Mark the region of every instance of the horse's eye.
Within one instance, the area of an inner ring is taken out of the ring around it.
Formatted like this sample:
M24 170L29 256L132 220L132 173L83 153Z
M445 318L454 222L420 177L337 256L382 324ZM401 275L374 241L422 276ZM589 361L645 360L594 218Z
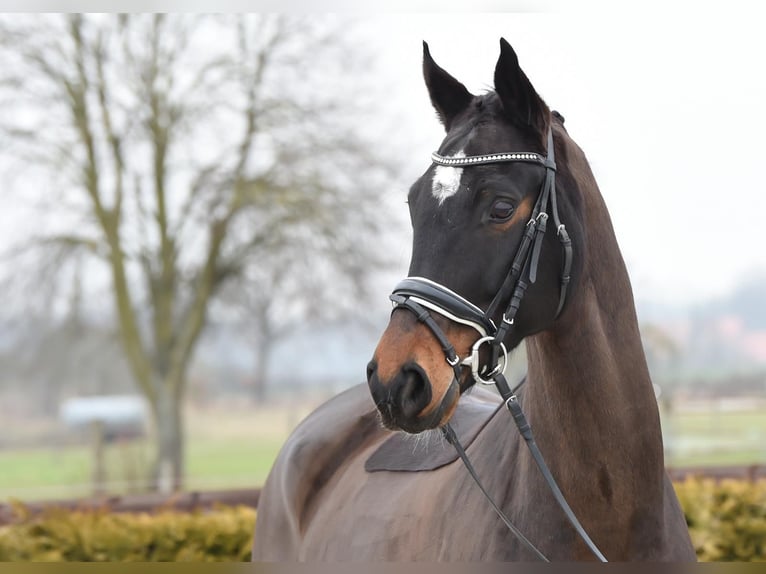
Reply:
M513 213L514 207L509 201L501 199L495 202L490 211L490 217L493 222L503 222L509 219Z

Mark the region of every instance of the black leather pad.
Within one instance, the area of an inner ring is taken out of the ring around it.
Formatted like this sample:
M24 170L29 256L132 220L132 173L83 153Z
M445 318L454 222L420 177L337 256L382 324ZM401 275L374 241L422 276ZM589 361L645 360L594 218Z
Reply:
M401 432L395 433L378 448L368 459L365 464L365 471L370 472L387 471L414 472L434 470L451 463L458 459L457 451L442 436L440 431L436 430L424 435L411 435ZM477 388L470 394L461 398L450 422L464 448L468 448L489 421L502 405L500 397L495 393Z

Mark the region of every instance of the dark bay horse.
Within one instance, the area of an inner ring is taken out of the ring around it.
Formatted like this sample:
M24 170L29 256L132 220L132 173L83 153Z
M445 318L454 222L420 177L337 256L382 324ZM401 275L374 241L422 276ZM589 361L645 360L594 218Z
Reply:
M524 74L510 45L503 40L495 72L495 90L477 97L435 63L424 43L424 77L435 108L447 135L422 177L411 188L408 202L415 235L409 277L393 291L394 311L368 367L368 387L358 386L330 400L302 422L284 446L263 489L259 505L253 556L255 560L532 560L537 557L504 527L465 469L437 429L454 424L487 491L516 527L550 560L589 560L594 558L560 509L511 418L495 395L473 385L476 380L501 382L502 353L526 340L528 380L513 398L523 409L555 479L581 524L608 560L695 560L684 517L665 471L658 410L640 339L630 283L605 204L583 152L568 135L561 116L549 110Z

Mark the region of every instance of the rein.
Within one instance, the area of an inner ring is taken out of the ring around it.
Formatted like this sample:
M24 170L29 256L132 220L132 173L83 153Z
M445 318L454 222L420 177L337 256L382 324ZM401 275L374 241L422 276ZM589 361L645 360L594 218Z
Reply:
M515 318L528 287L536 281L542 242L547 229L548 205L564 255L564 260L560 282L560 295L555 317L559 316L565 304L572 263L572 243L565 226L560 220L556 199L555 175L556 171L552 130L549 128L547 136L547 156L526 152L502 153L456 158L445 157L433 152L431 157L434 164L453 167L463 167L493 163L520 162L535 163L546 168L545 179L507 276L486 311L444 286L425 278L409 277L397 284L390 297L395 309L402 307L413 313L435 336L455 374L454 384L460 384L462 366L470 368L474 380L485 385L495 385L558 504L581 539L599 561L606 562L606 559L587 534L561 492L536 443L530 426L519 404L515 389L511 389L503 373L507 360L507 351L504 342L514 326ZM472 477L497 514L519 541L540 560L548 561L544 554L527 539L512 523L492 499L480 481L452 427L448 424L443 429L444 436L454 447ZM470 355L461 360L446 335L431 315L431 311L476 330L480 337L474 344ZM485 344L489 346L490 361L482 367L480 363L480 348ZM511 295L498 327L494 321L501 304Z

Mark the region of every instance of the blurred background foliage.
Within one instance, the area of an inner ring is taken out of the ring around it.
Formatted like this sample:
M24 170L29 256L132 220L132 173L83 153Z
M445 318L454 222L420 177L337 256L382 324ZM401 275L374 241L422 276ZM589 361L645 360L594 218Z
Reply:
M34 516L20 503L15 506L16 520L14 524L0 527L0 560L61 562L74 561L248 561L257 511L247 507L219 507L207 512L180 513L168 508L154 514L114 514L104 510L87 512L49 509L41 516ZM675 488L685 513L698 559L702 561L722 561L733 562L766 561L766 481L754 482L728 480L718 483L712 480L692 478L676 484Z

